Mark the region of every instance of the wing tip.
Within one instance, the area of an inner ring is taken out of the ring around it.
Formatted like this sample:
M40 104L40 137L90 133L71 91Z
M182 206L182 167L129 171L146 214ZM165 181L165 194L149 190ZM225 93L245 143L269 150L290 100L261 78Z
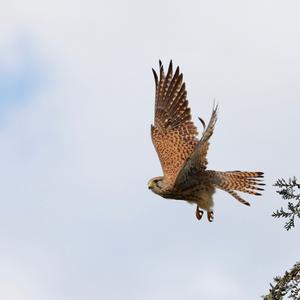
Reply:
M219 103L216 103L216 101L214 98L213 103L213 112L215 115L218 111L219 107Z
M172 77L173 73L173 64L171 59L170 61L167 74L168 74L169 77Z
M205 121L200 117L198 117L198 118L202 125L204 130L205 130L206 126Z
M152 70L154 77L156 88L158 84L158 77L156 72L152 67Z

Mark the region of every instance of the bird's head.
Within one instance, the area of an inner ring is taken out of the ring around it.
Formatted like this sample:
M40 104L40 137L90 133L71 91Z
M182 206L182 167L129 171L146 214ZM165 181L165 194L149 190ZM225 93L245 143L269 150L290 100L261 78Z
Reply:
M163 177L161 176L159 177L155 177L149 180L148 183L148 188L153 192L159 195L162 193L162 185Z

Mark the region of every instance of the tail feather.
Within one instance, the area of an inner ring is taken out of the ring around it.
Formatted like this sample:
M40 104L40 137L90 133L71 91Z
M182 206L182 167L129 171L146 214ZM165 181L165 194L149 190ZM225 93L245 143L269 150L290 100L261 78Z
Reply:
M245 205L250 206L250 203L245 200L241 197L240 198L239 194L232 190L224 190L227 192L232 195L232 196L240 202Z
M216 187L225 191L230 194L240 202L244 204L249 206L250 204L240 196L237 192L241 192L259 196L263 195L259 192L265 190L261 187L265 185L262 181L264 173L262 172L254 172L232 171L228 172L215 172L214 177L216 179L214 183Z

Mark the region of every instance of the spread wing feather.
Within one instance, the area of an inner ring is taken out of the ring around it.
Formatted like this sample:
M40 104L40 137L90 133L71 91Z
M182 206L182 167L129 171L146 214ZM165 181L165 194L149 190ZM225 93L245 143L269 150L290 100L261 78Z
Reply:
M211 117L208 125L204 131L200 140L195 147L193 152L180 171L176 179L175 186L179 187L183 184L185 184L189 177L193 176L202 171L206 169L207 163L207 158L206 158L209 146L210 145L209 140L213 133L214 129L217 119L217 112L218 106L216 105L213 109Z
M159 79L156 72L152 69L154 76L156 89L155 96L155 114L154 123L151 127L152 140L159 157L163 171L165 180L171 185L177 184L179 185L185 182L187 177L201 170L205 170L207 165L207 161L206 157L209 146L209 140L213 132L217 117L217 106L213 108L211 119L200 140L197 140L197 129L191 119L191 112L188 104L186 87L183 81L183 76L178 66L173 75L173 66L171 60L166 76L162 64L159 60Z
M176 177L188 158L191 156L198 142L197 138L197 129L191 119L190 109L188 106L187 94L185 84L183 81L183 76L180 72L179 67L176 68L175 74L173 74L173 66L171 60L166 76L161 62L159 63L160 69L158 78L157 73L153 70L156 88L155 99L155 114L154 123L151 127L152 140L159 157L165 178L170 184L174 184Z

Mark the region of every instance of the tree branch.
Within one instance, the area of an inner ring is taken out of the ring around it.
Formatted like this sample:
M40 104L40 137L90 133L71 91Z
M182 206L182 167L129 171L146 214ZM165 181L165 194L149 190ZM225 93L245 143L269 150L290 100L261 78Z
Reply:
M275 218L286 218L289 220L285 223L284 228L289 231L291 228L295 227L295 217L300 218L300 185L295 177L294 178L290 178L287 183L284 179L278 179L274 185L274 186L278 187L277 193L281 195L284 200L289 200L286 211L282 207L271 215Z
M283 297L296 300L300 299L300 262L297 262L289 272L287 270L283 277L274 277L275 285L270 284L271 288L268 295L264 296L263 297L264 300L280 300L284 299Z

